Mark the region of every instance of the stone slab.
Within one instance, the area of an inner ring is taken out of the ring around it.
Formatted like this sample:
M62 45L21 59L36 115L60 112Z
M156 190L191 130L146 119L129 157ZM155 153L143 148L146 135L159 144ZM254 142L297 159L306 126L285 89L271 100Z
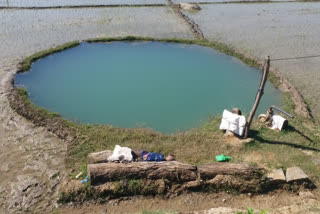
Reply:
M282 168L278 168L280 169L273 169L269 174L268 172L267 177L271 182L275 182L279 183L277 182L281 183L286 181L286 178Z
M307 180L309 179L308 175L307 175L298 167L290 167L292 168L288 168L286 172L286 176L287 182L290 182L303 180Z

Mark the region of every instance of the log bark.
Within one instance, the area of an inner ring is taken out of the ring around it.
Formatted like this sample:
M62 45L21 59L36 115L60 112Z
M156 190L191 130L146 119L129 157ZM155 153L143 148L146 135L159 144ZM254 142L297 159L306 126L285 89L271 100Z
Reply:
M256 96L255 102L250 113L248 117L248 120L246 124L244 136L244 138L245 140L248 136L251 124L254 117L256 111L259 105L261 98L264 93L264 87L267 80L268 75L269 71L270 63L270 57L268 56L265 60L264 71L263 76L261 80L258 92Z
M237 164L235 163L215 163L213 164L207 164L200 167L198 167L198 171L202 180L206 180L211 179L218 175L238 175L244 178L253 178L261 175L260 169L249 165L246 163Z
M89 153L88 156L88 164L101 163L109 162L106 160L112 155L113 151L109 150L106 150L104 151L92 153Z
M165 161L161 162L136 162L124 164L125 163L110 163L88 164L88 174L91 180L91 184L94 185L104 183L109 181L113 181L123 179L149 179L153 180L160 179L167 179L171 181L182 182L191 181L197 179L197 167L192 165L180 163L175 161Z

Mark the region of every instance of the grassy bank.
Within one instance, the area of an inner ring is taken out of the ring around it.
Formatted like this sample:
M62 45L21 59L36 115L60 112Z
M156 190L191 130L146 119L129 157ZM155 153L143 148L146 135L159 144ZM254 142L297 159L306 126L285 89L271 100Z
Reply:
M20 70L17 72L24 72L28 71L31 67L31 64L39 59L43 58L52 54L60 52L64 50L78 46L81 43L77 41L73 42L67 43L66 44L52 48L47 50L41 51L26 58L23 61L20 65Z
M231 156L233 162L247 162L261 166L268 169L277 168L286 168L294 166L299 166L317 183L320 177L320 171L318 167L320 163L319 147L320 129L312 121L294 114L295 106L292 101L289 94L284 94L284 110L295 116L293 120L289 119L289 128L281 132L276 132L263 126L255 120L249 135L255 140L246 144L240 144L224 137L219 128L221 117L212 117L200 128L168 135L162 134L149 129L137 128L127 129L114 127L106 125L95 125L77 124L62 118L59 115L38 107L29 101L27 93L24 89L15 89L9 97L12 108L35 124L44 127L66 141L68 145L66 164L71 171L70 176L77 174L82 170L86 176L87 153L109 149L112 150L116 144L134 149L144 149L148 151L159 152L166 155L170 153L174 154L178 161L199 165L206 163L215 162L215 156L221 154ZM243 55L224 44L202 41L175 39L157 39L141 37L124 37L122 38L104 38L87 40L87 42L137 41L155 41L202 45L211 47L223 53L236 57L251 66L258 67L257 62ZM60 51L77 46L80 42L73 42L56 48L41 52L27 58L22 62L20 71L29 71L31 63L41 58ZM276 85L277 80L274 76L270 77Z
M174 43L191 44L196 44L198 45L210 47L220 52L234 57L237 58L245 63L250 66L255 67L259 67L256 61L236 51L231 47L225 44L220 43L216 42L210 42L206 40L197 40L179 39L175 38L165 39L157 39L149 37L144 37L128 36L126 37L114 37L112 38L108 37L104 38L90 39L86 41L91 43L96 42L103 42L124 41L154 41Z

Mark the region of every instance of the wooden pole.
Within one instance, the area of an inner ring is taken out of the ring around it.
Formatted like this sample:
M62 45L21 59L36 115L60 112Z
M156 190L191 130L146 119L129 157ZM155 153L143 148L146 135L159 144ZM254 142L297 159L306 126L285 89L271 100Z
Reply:
M269 72L270 62L270 56L267 56L265 60L263 76L261 81L260 84L257 95L256 96L255 102L247 120L245 129L244 138L245 140L248 136L249 130L253 119L256 111L258 107L260 100L264 92L264 88L267 78Z

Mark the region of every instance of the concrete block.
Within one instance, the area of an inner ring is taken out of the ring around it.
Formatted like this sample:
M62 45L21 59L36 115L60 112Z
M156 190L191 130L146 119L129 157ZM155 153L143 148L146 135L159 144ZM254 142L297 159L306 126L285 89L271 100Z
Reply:
M267 177L271 182L280 183L284 183L286 180L285 174L284 173L282 169L283 168L278 168L280 169L273 169L269 174L268 172Z
M309 177L298 167L290 167L292 168L288 168L286 172L286 176L287 182L291 182L303 180L309 180Z

